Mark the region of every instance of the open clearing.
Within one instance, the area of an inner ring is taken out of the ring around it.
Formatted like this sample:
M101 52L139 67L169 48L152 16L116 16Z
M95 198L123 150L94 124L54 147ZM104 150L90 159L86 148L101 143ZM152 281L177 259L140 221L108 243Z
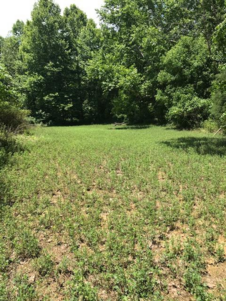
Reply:
M18 137L18 143L22 146L5 165L1 167L0 176L1 201L0 258L0 300L132 300L226 300L226 156L226 142L224 138L198 132L177 131L162 127L125 127L112 129L111 125L56 128L36 128L32 136Z

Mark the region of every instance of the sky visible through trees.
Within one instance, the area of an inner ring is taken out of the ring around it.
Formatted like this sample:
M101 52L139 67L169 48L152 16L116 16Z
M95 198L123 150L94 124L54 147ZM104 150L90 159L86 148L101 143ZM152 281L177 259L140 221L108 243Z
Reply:
M21 20L25 22L30 18L31 12L36 1L37 0L24 0L20 1L14 0L7 1L0 1L0 36L6 37L10 30L11 32L12 27L16 20ZM87 0L60 0L56 1L60 6L63 11L67 7L68 7L72 4L76 5L86 13L88 17L94 19L98 24L98 18L95 9L99 9L104 3L104 0L91 0L93 1Z

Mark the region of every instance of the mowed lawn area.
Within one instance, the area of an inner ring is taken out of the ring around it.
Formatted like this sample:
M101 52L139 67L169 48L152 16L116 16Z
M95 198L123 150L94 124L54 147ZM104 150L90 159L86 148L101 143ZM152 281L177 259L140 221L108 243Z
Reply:
M130 301L147 300L226 300L226 140L220 136L200 132L178 131L163 127L134 127L105 125L96 126L35 128L31 135L18 137L18 150L7 163L1 166L0 177L1 226L0 231L0 300L69 300L126 300Z

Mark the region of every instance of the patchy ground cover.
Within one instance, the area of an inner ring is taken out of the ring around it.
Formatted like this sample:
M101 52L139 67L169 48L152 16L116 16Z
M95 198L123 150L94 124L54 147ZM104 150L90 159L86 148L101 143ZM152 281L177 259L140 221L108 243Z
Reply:
M1 166L0 177L1 194L0 199L1 228L0 233L0 300L125 300L226 300L226 156L226 139L198 132L177 131L163 127L137 128L102 126L85 126L61 128L37 128L32 136L18 138L22 146L6 164Z

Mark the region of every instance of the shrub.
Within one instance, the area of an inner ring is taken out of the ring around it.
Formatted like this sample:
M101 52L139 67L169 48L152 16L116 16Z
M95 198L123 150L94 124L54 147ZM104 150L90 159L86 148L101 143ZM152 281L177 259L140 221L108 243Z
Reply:
M26 117L28 116L29 112L25 110L21 110L21 105L18 100L18 96L14 88L11 76L7 73L5 69L0 65L0 125L4 126L12 131L21 131L27 126Z
M4 126L0 126L0 168L8 162L8 161L15 152L21 151L23 150L23 146L16 140L12 132Z
M218 128L217 122L211 119L207 119L209 120L204 121L202 125L203 128L207 131L211 133L215 132L219 129Z
M4 105L0 104L0 124L10 131L17 132L15 133L22 132L28 127L28 123L26 120L27 115L28 117L29 111L23 110L19 110L21 109L8 105L10 104L6 104Z
M173 105L170 109L168 113L168 120L174 124L178 128L185 128L192 129L190 128L200 127L203 121L209 116L210 106L210 99L202 99L197 97L190 94L183 93L181 90L173 94L174 99L174 103L177 103L177 105Z

